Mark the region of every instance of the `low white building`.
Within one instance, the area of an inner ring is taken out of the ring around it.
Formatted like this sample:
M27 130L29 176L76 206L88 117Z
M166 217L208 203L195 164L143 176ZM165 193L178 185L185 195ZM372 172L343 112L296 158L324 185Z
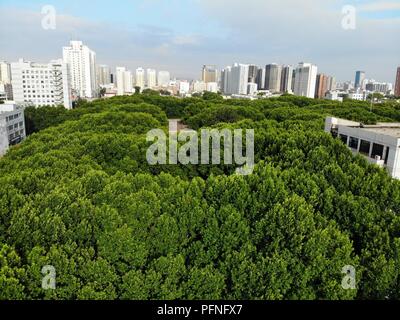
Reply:
M0 157L6 153L9 148L9 146L17 144L24 140L26 136L24 116L24 108L16 104L12 101L7 101L3 104L0 104Z
M400 123L378 123L375 125L363 125L362 123L331 117L327 117L325 125L325 131L340 139L355 153L361 154L371 163L376 164L387 169L389 173L393 178L400 179Z

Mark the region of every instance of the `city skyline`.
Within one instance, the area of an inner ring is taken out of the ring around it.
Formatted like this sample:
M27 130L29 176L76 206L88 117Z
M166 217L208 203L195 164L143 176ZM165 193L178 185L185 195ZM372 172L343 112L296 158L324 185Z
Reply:
M400 63L400 44L394 40L400 26L400 3L386 1L346 1L357 9L357 26L355 30L344 30L341 26L343 1L328 1L324 4L311 0L298 4L293 0L264 2L253 0L247 2L231 1L228 9L221 1L171 1L169 5L158 0L146 1L121 1L111 7L101 0L94 8L90 4L71 1L56 0L51 3L57 11L57 26L55 30L44 30L41 26L43 2L15 1L4 0L0 6L0 28L7 31L1 38L2 54L1 58L10 62L22 58L38 62L45 62L61 56L59 49L71 40L81 40L96 52L98 64L108 64L114 71L116 66L125 66L133 71L138 67L168 70L178 78L200 79L202 64L216 65L219 70L235 62L253 64L260 66L272 63L297 65L301 61L311 62L319 66L320 72L335 75L339 82L353 80L356 70L365 70L368 77L384 82L395 82L395 71ZM264 28L256 28L261 20ZM276 36L269 30L277 30ZM381 42L370 41L379 38ZM318 34L312 31L319 30Z

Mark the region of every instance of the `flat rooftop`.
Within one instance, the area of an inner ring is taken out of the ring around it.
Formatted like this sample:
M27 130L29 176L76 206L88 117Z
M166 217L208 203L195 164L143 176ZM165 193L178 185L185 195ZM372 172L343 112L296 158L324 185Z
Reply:
M400 138L400 124L397 124L397 126L393 126L390 124L386 124L384 125L378 125L368 126L358 127L360 128L363 130L364 130L368 131L393 137Z
M331 125L336 126L338 125L351 128L358 128L362 130L393 137L400 138L400 123L380 122L374 125L367 125L357 122L344 119L336 118L332 117L326 119Z

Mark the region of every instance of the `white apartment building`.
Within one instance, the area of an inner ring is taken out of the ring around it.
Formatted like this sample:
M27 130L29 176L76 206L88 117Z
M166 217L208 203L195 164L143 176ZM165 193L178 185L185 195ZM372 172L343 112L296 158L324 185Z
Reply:
M352 152L362 154L369 162L385 168L393 178L400 179L400 123L378 123L375 125L363 125L362 123L331 117L327 117L325 124L325 131L330 133L335 137L340 138L344 144L348 146Z
M122 95L129 95L133 93L133 81L132 72L128 70L127 71L125 67L117 67L116 70L116 77L117 95L121 96Z
M63 59L64 63L67 63L70 69L71 77L71 87L76 95L83 98L96 98L98 92L96 72L96 53L82 43L82 41L70 41L70 46L63 47Z
M152 69L147 69L147 88L152 89L156 87L157 85L157 77L156 70Z
M224 94L233 95L246 95L248 90L248 71L249 65L236 63L231 67L227 67L223 70L221 74L222 82L221 86Z
M300 63L295 72L294 89L294 94L300 96L308 97L310 98L314 98L315 94L316 83L318 68L314 65L310 63Z
M11 67L9 63L1 60L0 65L0 100L13 100L13 95L11 81Z
M201 93L207 90L207 84L203 81L195 81L193 84L193 89L192 91L194 92Z
M184 94L188 94L190 91L190 83L187 81L179 81L179 92L181 95Z
M100 65L98 66L97 67L97 84L100 86L107 86L111 84L111 71L108 65Z
M67 65L60 60L55 60L46 64L34 63L21 59L17 62L11 63L11 72L14 101L17 103L28 103L37 107L46 105L53 106L63 105L66 109L72 109L72 98L69 69Z
M217 82L210 82L206 83L206 91L213 92L213 93L217 93L219 88Z
M10 146L21 142L26 137L24 115L24 111L23 107L19 106L12 101L8 101L3 104L0 104L0 157L6 153Z
M257 83L248 83L248 87L247 92L248 95L256 95L258 90L258 86Z
M135 86L140 87L141 90L143 90L145 86L145 73L144 69L140 67L136 69L135 76L136 81L135 82Z
M167 71L159 71L158 74L158 86L161 87L168 87L171 79L170 77L170 73Z

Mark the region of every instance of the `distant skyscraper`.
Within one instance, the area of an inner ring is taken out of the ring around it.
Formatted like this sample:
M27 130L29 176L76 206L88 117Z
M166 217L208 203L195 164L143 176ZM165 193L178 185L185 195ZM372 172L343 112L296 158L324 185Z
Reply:
M109 85L111 82L111 75L110 68L106 65L99 65L97 68L97 81L98 85Z
M71 82L72 88L78 96L86 98L93 98L97 96L97 92L96 65L96 56L95 52L91 50L80 41L71 41L69 46L63 48L63 59L64 63L67 63L70 69L71 77Z
M255 65L249 65L248 78L248 82L251 83L256 83L257 76L258 72L258 67Z
M232 67L230 73L229 82L229 86L230 94L238 94L245 95L247 94L248 84L248 65L244 64L235 63Z
M14 96L14 100L18 103L30 103L36 106L55 106L62 105L68 109L72 108L70 76L68 65L61 60L56 60L46 64L42 64L25 61L21 58L19 61L11 64L11 74Z
M257 82L258 90L264 90L265 88L265 68L259 68L257 71L256 84Z
M206 83L212 82L216 82L218 81L217 70L215 65L204 65L202 71L202 81Z
M327 91L329 91L328 88L328 81L329 77L324 74L318 74L316 80L315 98L319 98L320 99L324 98Z
M157 79L156 70L152 69L147 69L147 88L149 88L151 89L157 86Z
M4 62L0 62L0 96L5 98L7 100L13 100L13 96L11 80L11 67L9 63L2 61Z
M281 81L280 90L281 92L290 93L292 92L292 87L293 71L293 67L289 65L282 67Z
M117 95L121 95L132 94L133 90L133 86L132 75L131 71L127 71L125 67L117 67L116 70L116 79Z
M366 75L364 71L358 71L356 72L355 83L355 89L363 88L362 87L365 80L365 77Z
M280 92L281 86L281 80L282 68L280 65L274 64L270 64L266 66L265 85L265 89L270 91L273 92Z
M395 89L395 96L400 97L400 67L398 67L397 70L396 80Z
M221 71L221 91L225 94L230 94L231 90L230 89L230 85L231 69L233 69L229 66L226 67L226 68Z
M158 74L158 86L161 87L168 87L170 82L170 73L167 71L159 71Z
M300 63L296 69L295 74L294 93L299 96L303 96L311 98L314 98L315 94L316 81L317 75L317 70L318 72L317 66L313 65L310 63Z

